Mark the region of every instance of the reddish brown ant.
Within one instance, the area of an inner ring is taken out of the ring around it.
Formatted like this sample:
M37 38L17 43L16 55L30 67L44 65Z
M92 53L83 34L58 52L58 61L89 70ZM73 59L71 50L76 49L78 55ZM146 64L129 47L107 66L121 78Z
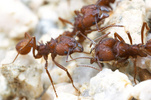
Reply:
M115 39L111 38L109 38L103 39L107 36L109 36L107 35L111 33L109 33L101 37L100 41L99 42L95 47L94 50L95 48L95 58L91 59L91 63L96 62L98 62L98 64L101 68L99 61L107 61L116 60L118 62L122 62L126 60L130 57L134 58L134 72L135 70L134 78L135 84L136 82L135 80L137 71L136 68L136 60L137 56L144 57L146 57L148 54L151 55L151 49L150 51L151 45L151 40L147 41L148 42L144 45L143 35L144 33L144 28L146 27L147 30L149 30L149 26L148 28L147 23L144 22L142 26L141 33L141 39L142 43L140 44L138 44L132 45L132 39L128 31L127 34L129 38L131 45L130 45L126 43L125 42L121 36L116 33L114 33L114 35Z
M114 33L114 35L115 39L111 38L104 38L107 37L110 33L110 32L104 35L99 38L100 39L99 41L92 50L94 50L95 54L94 53L94 57L80 57L75 59L87 58L85 59L91 59L90 63L93 64L91 63L97 62L100 68L102 67L100 61L103 63L105 61L113 61L111 60L115 61L120 62L118 63L125 61L130 57L134 58L134 82L136 83L135 79L136 77L137 70L136 69L136 60L137 56L144 57L148 56L146 55L151 55L151 38L145 45L144 42L143 38L144 30L145 26L148 31L149 29L149 27L148 27L146 22L144 22L142 26L141 33L141 39L142 43L140 44L134 44L133 46L132 41L132 40L131 36L129 32L127 32L127 34L129 38L131 45L126 43L125 42L124 40L121 36L116 33ZM75 60L74 58L73 60Z
M109 17L109 14L107 12L111 11L109 9L109 7L107 7L106 4L110 2L110 1L107 0L107 2L103 1L99 0L101 1L98 1L98 3L85 6L82 7L80 11L74 11L76 15L74 24L73 24L70 22L66 20L59 17L59 20L63 22L63 24L67 23L73 26L73 30L72 32L68 32L66 33L70 36L74 36L77 32L80 32L86 36L87 36L87 34L93 31L97 31L97 30L99 31L103 28L99 28L98 23L103 23L105 18ZM81 35L81 34L76 35L79 37L79 42L81 43L86 39L82 36ZM90 27L94 25L96 25L96 29L91 29ZM114 25L110 25L110 27L122 27L120 26ZM105 6L103 6L103 2L105 5ZM113 2L112 0L111 2Z
M47 68L48 66L48 56L51 52L52 61L60 68L65 71L66 71L67 74L70 79L72 84L74 88L78 91L78 89L74 86L72 78L67 69L55 61L55 57L58 55L62 56L67 55L67 57L73 53L76 52L83 52L83 48L81 44L79 43L73 38L67 36L63 36L61 35L57 38L55 39L51 38L51 40L45 44L41 42L41 43L38 44L40 45L36 45L36 39L35 37L31 37L28 33L25 33L25 39L21 40L16 46L16 49L18 53L16 57L15 58L12 63L15 61L19 54L24 55L28 54L31 50L32 47L33 49L33 55L35 59L37 59L43 57L45 60L46 61L45 66L46 73L47 73L52 84L53 88L55 92L56 97L58 97L58 96L55 89L52 78L51 77L49 73ZM37 54L35 54L35 51L37 51Z

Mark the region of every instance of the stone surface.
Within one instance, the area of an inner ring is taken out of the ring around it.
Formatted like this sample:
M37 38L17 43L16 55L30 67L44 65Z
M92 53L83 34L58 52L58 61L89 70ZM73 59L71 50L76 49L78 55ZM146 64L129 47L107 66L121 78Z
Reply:
M90 89L89 94L94 97L94 100L101 100L99 99L106 100L112 100L114 98L116 100L127 100L131 98L131 94L130 94L132 87L132 85L130 81L126 75L118 71L119 70L114 71L114 72L109 69L103 69L103 70L90 80Z
M135 86L134 87L132 90L132 94L135 99L142 100L151 100L151 94L150 96L151 90L151 86L150 88L151 80L146 80L148 81L144 81L140 83Z
M142 25L145 20L145 15L146 13L145 8L145 4L143 0L123 0L120 2L118 2L118 4L115 10L116 11L113 11L109 18L106 21L107 24L104 25L107 25L105 26L110 25L114 23L117 25L123 25L124 27L125 28L118 27L120 28L114 27L110 28L105 31L105 33L111 32L112 33L108 36L114 38L114 33L116 32L124 39L126 43L130 43L129 40L129 39L125 31L129 31L133 41L133 44L136 44L141 43L141 29ZM145 38L144 42L146 40L146 36L144 34L144 40Z
M1 95L3 99L15 98L16 97L20 98L24 97L31 100L32 99L38 98L41 94L43 90L42 84L41 77L42 70L40 65L33 57L29 55L23 56L18 57L14 63L9 65L11 56L15 55L14 51L9 51L7 55L9 57L5 57L5 59L0 63L2 64L0 68L2 74L0 78L0 80L4 80L0 82L3 87L0 92L0 97Z
M36 16L32 13L33 12L28 9L30 8L28 8L18 0L3 0L5 1L1 1L0 6L0 32L2 32L6 34L9 38L20 38L24 37L24 33L30 31L34 29L36 25L38 20Z

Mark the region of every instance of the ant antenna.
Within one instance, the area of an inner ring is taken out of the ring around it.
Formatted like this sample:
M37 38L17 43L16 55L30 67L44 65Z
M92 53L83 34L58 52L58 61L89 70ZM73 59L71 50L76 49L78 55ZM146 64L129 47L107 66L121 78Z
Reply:
M99 28L99 30L98 32L101 32L107 29L107 28L114 27L125 27L122 25L115 25L115 23L112 24L104 27ZM92 29L85 32L88 33L89 33L93 31L97 31L98 29Z
M77 57L79 58L75 58L70 60L65 61L68 62L73 61L79 59L92 59L92 57Z
M101 70L93 66L81 64L76 66L81 67L88 67L96 70L101 71Z

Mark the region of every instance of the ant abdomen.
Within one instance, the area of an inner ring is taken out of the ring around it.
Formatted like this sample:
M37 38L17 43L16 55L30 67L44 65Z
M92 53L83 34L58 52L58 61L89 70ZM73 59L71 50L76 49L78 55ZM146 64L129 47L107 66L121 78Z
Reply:
M16 46L16 49L18 53L24 55L28 54L31 50L31 46L28 45L30 45L29 40L30 39L25 39L21 40ZM26 48L25 49L25 47L26 47Z

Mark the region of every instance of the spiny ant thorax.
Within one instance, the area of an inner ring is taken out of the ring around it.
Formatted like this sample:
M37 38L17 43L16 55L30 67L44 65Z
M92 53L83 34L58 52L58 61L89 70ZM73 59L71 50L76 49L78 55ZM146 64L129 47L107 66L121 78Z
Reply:
M49 53L53 53L57 44L55 39L51 38L50 42L48 42L46 43L46 47L49 51Z

